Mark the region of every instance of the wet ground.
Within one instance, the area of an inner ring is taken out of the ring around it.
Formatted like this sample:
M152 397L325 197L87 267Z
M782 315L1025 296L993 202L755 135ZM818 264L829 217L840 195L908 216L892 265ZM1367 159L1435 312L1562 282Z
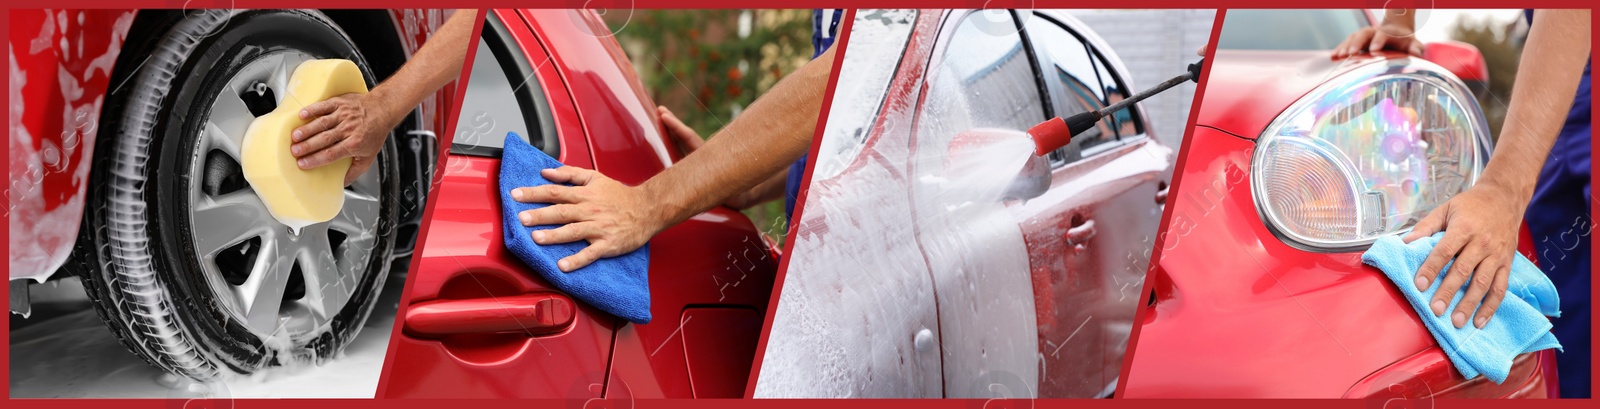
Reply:
M188 398L206 396L220 398L274 397L320 398L372 398L375 393L386 353L404 280L403 274L393 274L386 282L376 308L362 330L341 356L319 367L276 368L248 376L236 376L207 385L195 385L190 381L172 376L146 363L119 343L96 314L75 278L38 285L31 288L34 312L29 318L11 315L11 340L10 397L17 398ZM410 259L395 261L392 271L404 271Z

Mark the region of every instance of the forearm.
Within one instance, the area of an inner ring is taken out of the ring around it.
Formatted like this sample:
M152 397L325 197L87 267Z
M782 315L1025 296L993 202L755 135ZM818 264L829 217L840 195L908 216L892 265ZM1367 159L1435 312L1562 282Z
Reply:
M1495 151L1485 169L1479 183L1505 188L1522 205L1531 199L1539 174L1570 109L1583 69L1591 54L1589 10L1538 10L1523 51L1508 110Z
M445 85L459 78L468 47L472 45L472 30L477 20L476 9L465 9L456 11L419 49L415 55L395 73L372 90L378 101L384 101L386 119L396 124L414 107Z
M759 98L737 118L711 138L696 152L644 183L640 188L657 203L657 218L664 228L711 208L777 174L807 150L814 134L827 82L833 63L833 54L830 50L783 79L766 94Z
M787 172L779 171L749 190L736 196L727 202L728 206L742 210L769 201L778 199L782 197L787 181Z

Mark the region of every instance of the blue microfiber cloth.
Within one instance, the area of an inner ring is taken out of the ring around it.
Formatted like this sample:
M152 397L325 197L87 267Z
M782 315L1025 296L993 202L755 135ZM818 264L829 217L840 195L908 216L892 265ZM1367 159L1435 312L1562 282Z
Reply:
M564 166L560 162L530 145L514 132L509 132L503 147L499 183L505 245L509 251L558 289L601 310L635 323L643 324L651 321L648 277L648 245L623 255L600 259L586 266L570 272L562 272L557 266L558 260L577 253L590 244L586 241L582 241L551 245L536 244L531 237L531 231L559 228L553 225L526 227L521 224L518 214L524 211L545 207L549 204L521 203L512 199L511 192L514 188L539 186L553 183L540 175L540 170Z
M1429 304L1454 262L1447 265L1426 291L1417 291L1415 283L1415 274L1444 234L1440 233L1405 244L1397 235L1380 238L1362 256L1363 262L1378 268L1396 284L1458 371L1468 380L1482 374L1497 384L1505 382L1514 358L1522 353L1562 347L1550 331L1552 325L1547 317L1559 316L1559 303L1555 287L1537 266L1520 254L1515 255L1508 279L1507 295L1484 328L1480 329L1473 324L1471 314L1465 327L1456 328L1451 321L1451 315L1466 293L1470 280L1455 295L1441 316L1434 315Z

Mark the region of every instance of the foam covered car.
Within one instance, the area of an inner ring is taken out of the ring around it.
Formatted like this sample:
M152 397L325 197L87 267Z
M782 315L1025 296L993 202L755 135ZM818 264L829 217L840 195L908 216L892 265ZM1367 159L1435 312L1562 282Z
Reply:
M835 94L797 230L755 393L759 397L1106 397L1116 383L1164 196L1173 151L1159 142L1141 104L1109 116L1065 145L1036 156L1035 145L1020 133L1046 120L1103 108L1138 91L1112 47L1068 12L1049 10L862 10L857 13Z

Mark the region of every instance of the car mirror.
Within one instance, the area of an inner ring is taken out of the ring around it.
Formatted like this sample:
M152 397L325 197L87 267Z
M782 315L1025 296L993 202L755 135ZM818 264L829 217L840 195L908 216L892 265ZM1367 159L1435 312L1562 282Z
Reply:
M1483 55L1473 44L1456 41L1444 40L1425 44L1423 58L1441 66L1462 80L1475 95L1481 96L1487 92L1489 75Z

